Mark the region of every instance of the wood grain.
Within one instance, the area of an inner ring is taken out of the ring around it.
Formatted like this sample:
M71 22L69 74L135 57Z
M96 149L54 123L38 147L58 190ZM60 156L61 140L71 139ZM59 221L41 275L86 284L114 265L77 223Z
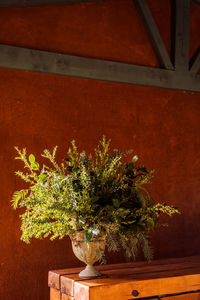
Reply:
M198 292L196 293L191 293L180 295L172 296L163 298L166 300L200 300L200 293Z
M134 262L118 264L102 265L95 266L97 270L101 271L102 272L108 270L113 270L118 269L120 270L126 268L133 268L136 270L138 267L140 271L141 267L156 266L167 265L171 265L179 263L185 263L183 264L191 263L195 264L200 261L200 257L198 256L191 256L193 257L181 258L175 258L156 260L152 261L149 265L146 261ZM66 275L77 274L84 268L82 267L78 268L71 268L61 269L50 271L49 270L48 281L48 286L53 288L60 289L61 287L60 281L60 277Z
M127 268L125 263L123 269L119 269L110 267L112 269L102 271L102 276L99 280L102 284L106 284L111 278L115 278L120 281L127 280L141 278L141 279L148 278L146 279L153 278L159 278L165 276L173 276L177 274L181 275L199 273L200 267L200 262L196 261L197 262L187 262L176 264L147 265L140 267L139 266L135 267L129 267ZM81 279L78 274L71 274L67 275L61 276L61 292L70 295L74 296L74 283L78 281L80 283L87 280L91 282L95 281L91 279Z
M62 300L75 300L75 298L65 294L62 294L61 299Z
M157 26L155 22L146 0L133 0L146 28L148 34L153 48L161 67L163 67L166 69L173 70L174 68L170 59L164 43Z
M111 284L105 285L95 285L89 288L89 300L97 300L101 299L101 295L104 295L104 299L127 300L132 298L136 298L132 296L132 291L134 290L138 291L138 296L137 298L142 297L151 297L157 295L169 294L174 293L179 293L192 290L195 288L200 288L199 274L184 276L180 276L165 278L154 278L147 280L137 280L121 282L118 285L114 280ZM75 299L79 300L78 296L81 289L80 283L75 282ZM85 292L86 296L88 295L88 291L86 287ZM83 285L82 290L83 292Z
M66 300L70 299L69 296L76 300L97 300L104 299L109 300L114 298L114 300L131 300L136 298L153 297L153 299L160 295L166 295L180 293L185 293L200 290L200 256L194 257L160 260L154 261L150 264L143 262L98 266L97 267L101 272L103 276L95 279L89 278L80 278L78 274L80 268L73 269L57 270L56 274L60 276L59 282L60 290L62 294L62 300ZM191 299L189 295L185 294L180 300ZM193 293L194 299L197 300L199 296L198 293ZM68 271L68 274L60 275L64 273ZM53 270L51 276L53 279Z
M61 300L61 294L59 290L52 288L50 290L50 300Z
M4 68L34 72L40 72L48 74L54 74L64 76L83 78L128 84L140 85L157 87L169 89L176 89L200 92L200 76L191 72L175 72L177 71L141 66L108 60L83 57L51 52L0 44L0 68Z

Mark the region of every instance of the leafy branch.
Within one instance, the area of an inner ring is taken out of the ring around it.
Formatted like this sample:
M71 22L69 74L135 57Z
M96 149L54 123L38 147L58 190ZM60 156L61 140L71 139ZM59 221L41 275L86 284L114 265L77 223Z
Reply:
M27 157L27 150L15 147L18 154L16 158L23 162L27 172L17 171L16 175L25 181L28 188L13 193L12 204L13 208L24 207L25 211L21 216L22 223L21 227L22 233L21 239L28 243L31 238L45 238L49 236L51 240L73 234L77 231L83 231L85 235L85 240L89 242L92 238L97 238L101 233L105 233L108 250L118 251L121 247L128 258L136 258L138 247L142 247L144 255L147 260L152 259L152 250L149 240L149 233L160 225L159 218L161 212L170 216L179 213L178 209L163 203L155 204L146 186L151 183L155 170L149 170L144 166L138 164L138 156L134 155L131 159L127 159L133 150L122 152L116 149L110 150L110 141L103 137L92 154L87 155L86 151L79 152L74 139L72 142L62 163L58 164L56 160L57 146L51 152L47 149L43 151L42 156L47 161L41 167L32 153Z

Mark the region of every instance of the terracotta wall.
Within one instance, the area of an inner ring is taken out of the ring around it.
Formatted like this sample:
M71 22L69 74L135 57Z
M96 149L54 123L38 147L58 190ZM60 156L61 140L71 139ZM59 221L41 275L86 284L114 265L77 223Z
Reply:
M14 176L14 171L23 166L19 161L14 161L15 152L13 146L27 147L28 151L40 154L44 148L51 148L55 145L59 145L58 158L62 156L72 139L76 139L81 149L91 150L103 134L111 138L113 147L125 150L133 148L145 165L156 170L155 177L151 190L156 202L165 201L178 207L183 214L173 219L168 219L169 227L157 230L152 236L152 243L155 250L155 258L188 256L200 254L200 224L199 220L200 210L199 202L200 188L199 180L200 176L200 94L154 88L104 82L19 71L0 69L0 196L0 300L48 300L47 273L49 269L77 266L79 263L72 253L70 242L68 237L60 241L34 240L29 246L20 241L20 222L18 216L21 211L13 211L9 202L13 192L23 187L23 183ZM158 65L144 28L131 0L111 0L95 3L27 8L0 8L0 43L8 44L98 58L110 59L138 64L156 66ZM168 49L170 48L169 38L170 34L170 4L168 0L150 0L150 5ZM199 42L198 33L199 7L193 2L191 24L191 53L195 51ZM107 262L117 262L124 261L122 254L116 255L109 254Z

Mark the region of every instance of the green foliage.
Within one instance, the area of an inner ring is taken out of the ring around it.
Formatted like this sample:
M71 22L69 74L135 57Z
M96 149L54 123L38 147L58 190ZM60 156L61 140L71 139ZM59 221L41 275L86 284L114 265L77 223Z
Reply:
M23 200L25 198L29 191L27 190L22 190L14 192L12 200L12 204L14 209L16 209L20 200Z
M137 165L138 156L136 154L129 162L127 158L133 151L121 152L117 150L110 151L110 143L104 136L94 151L94 156L86 154L85 150L79 153L75 141L71 141L72 146L68 150L66 157L60 165L55 161L57 146L53 149L52 153L46 149L41 155L49 162L41 167L32 153L27 159L26 149L15 148L18 153L18 157L23 163L28 172L16 171L17 175L27 182L28 188L14 193L12 203L14 208L24 207L25 211L21 216L22 223L21 227L22 233L21 239L29 244L31 237L42 238L50 236L51 240L73 234L76 231L85 231L85 242L98 237L103 231L106 236L106 243L109 250L118 251L122 246L127 257L135 259L139 244L142 248L145 258L150 261L152 257L152 250L149 244L148 235L155 227L160 225L158 219L161 212L171 216L179 211L173 207L161 203L155 204L150 194L144 185L151 183L154 170L148 171L145 166Z

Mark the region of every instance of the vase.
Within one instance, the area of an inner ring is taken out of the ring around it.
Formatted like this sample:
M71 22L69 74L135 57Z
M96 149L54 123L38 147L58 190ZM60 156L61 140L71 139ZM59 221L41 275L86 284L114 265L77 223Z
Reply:
M88 277L93 278L102 276L100 272L94 268L93 264L97 261L101 259L105 249L105 235L103 234L98 235L98 237L93 238L88 242L84 241L85 234L84 230L79 232L77 231L72 235L70 236L72 243L72 248L75 255L78 259L86 264L86 266L84 270L83 270L79 273L79 277Z

